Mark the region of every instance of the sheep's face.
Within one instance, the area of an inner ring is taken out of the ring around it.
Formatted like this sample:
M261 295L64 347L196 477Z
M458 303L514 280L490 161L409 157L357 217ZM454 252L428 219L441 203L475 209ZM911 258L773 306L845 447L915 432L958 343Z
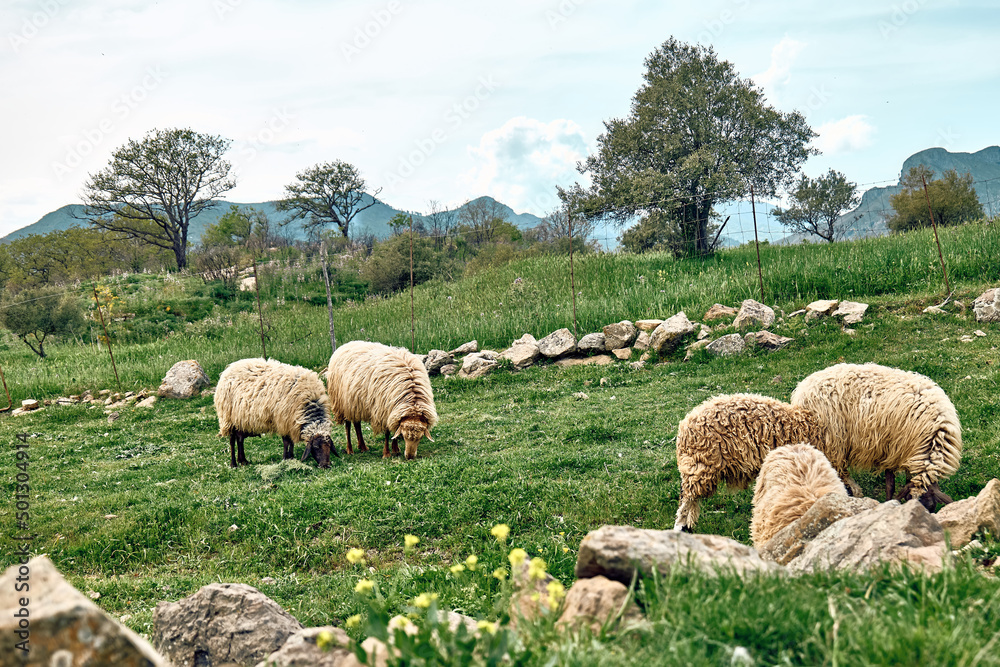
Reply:
M429 429L426 422L422 418L411 417L403 420L400 424L394 437L398 437L402 436L405 442L405 455L406 459L412 459L416 456L418 445L421 439L426 436L428 440L434 441L430 436Z
M334 446L331 436L318 434L309 439L306 445L302 460L303 462L311 456L315 459L319 468L330 468L330 455L332 451L334 456L339 456Z

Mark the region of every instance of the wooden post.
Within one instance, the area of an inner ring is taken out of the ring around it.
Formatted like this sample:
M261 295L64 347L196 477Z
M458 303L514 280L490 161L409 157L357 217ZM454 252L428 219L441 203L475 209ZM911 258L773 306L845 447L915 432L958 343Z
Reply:
M414 297L414 279L413 256L413 222L412 215L409 216L410 256L410 285L411 307L411 346L410 351L415 354L415 320Z
M765 302L763 281L762 274L762 268L760 256L755 206L754 189L752 184L750 188L752 212L755 238L755 242L757 257L761 297L761 303Z
M931 206L925 177L922 174L923 187L932 224L934 236L936 241L938 252L946 289L946 296L950 296L951 292L947 275L946 268L944 261L935 220Z
M255 291L259 317L260 333L263 354L263 358L267 359L266 345L265 340L264 325L262 315L262 310L259 295L259 281L256 263L256 258L252 255L252 263L255 281Z
M115 376L117 386L120 393L122 389L113 356L111 342L108 333L99 301L96 285L93 286L95 301L101 322L105 337L107 341L108 350Z
M0 380L2 380L3 386L5 390L9 405L6 408L0 409L0 412L5 412L11 410L13 403L5 379L2 368L0 365Z
M326 259L325 240L323 240L320 247L321 261L326 290L329 322L329 331L332 350L331 354L336 351L337 347L335 335L335 330L330 282Z
M569 253L571 276L571 291L573 312L574 338L578 337L577 324L576 301L575 278L574 274L573 253L572 217L567 209L568 236L569 238Z

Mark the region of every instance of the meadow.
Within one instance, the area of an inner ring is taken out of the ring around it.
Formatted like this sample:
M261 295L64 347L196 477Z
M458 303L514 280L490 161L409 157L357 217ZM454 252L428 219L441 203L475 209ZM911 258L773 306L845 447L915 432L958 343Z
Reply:
M922 308L945 300L940 270L930 232L819 246L762 246L766 303L787 314L820 297L871 303L866 319L848 336L836 321L785 317L771 330L796 339L786 350L722 359L701 352L685 363L682 350L636 371L623 364L560 369L546 363L516 373L504 368L481 380L433 378L440 423L415 460L382 460L378 451L345 456L342 435L335 441L341 454L329 470L282 463L279 437L247 440L248 467L231 470L210 397L158 401L151 410L126 408L112 424L100 408L67 406L0 420L4 486L13 497L17 434L26 434L31 456L31 528L35 553L46 553L81 591L99 593L98 604L140 632L150 633L155 602L183 598L210 581L240 581L260 588L306 625L339 624L368 608L353 588L363 576L376 582L383 608L404 614L419 593L437 591L441 606L489 620L503 619L503 584L492 576L514 546L546 560L549 572L569 587L580 541L591 530L608 523L660 529L672 527L680 488L673 450L678 421L693 407L713 394L749 390L785 400L802 377L834 363L870 361L924 373L941 385L959 409L965 446L961 469L941 487L956 499L973 494L1000 472L996 324L976 324L970 302L1000 277L1000 241L989 224L941 230L953 295L944 315L923 315ZM638 582L636 594L649 622L628 630L591 636L559 634L545 623L524 631L512 653L513 662L528 664L726 664L741 645L761 664L1000 664L1000 585L966 560L952 569L932 577L905 572L823 573L789 581L678 572L665 580ZM119 298L119 312L142 314L111 323L115 356L123 391L154 390L173 362L197 358L213 380L231 360L262 354L257 317L250 294L217 297L194 276L154 275L109 278L100 282ZM489 268L452 282L433 281L416 288L414 298L416 350L449 349L475 338L482 348L503 349L526 331L538 337L573 323L567 257L542 257ZM665 318L682 309L696 322L711 305L760 298L755 250L741 246L704 261L677 261L665 255L591 254L573 259L579 335L621 319ZM267 268L261 282L270 357L320 370L330 354L326 308L301 297L316 294L317 266L290 259ZM52 344L48 358L39 359L7 333L0 346L0 360L14 401L117 388L105 347L86 335ZM355 299L341 293L335 314L338 342L361 338L410 345L410 294ZM718 494L705 503L697 530L749 543L750 491ZM880 479L861 472L856 477L868 494L881 499ZM5 507L0 532L8 545L17 531ZM510 526L510 540L501 545L489 532L498 523ZM364 549L365 565L346 560L351 548ZM476 570L451 571L475 553ZM420 538L413 550L403 548L407 533ZM0 566L14 562L5 549Z

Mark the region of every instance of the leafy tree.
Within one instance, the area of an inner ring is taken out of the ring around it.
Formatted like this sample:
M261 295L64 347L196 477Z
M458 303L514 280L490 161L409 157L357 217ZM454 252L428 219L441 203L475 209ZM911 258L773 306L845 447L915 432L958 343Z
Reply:
M273 225L265 212L251 207L240 207L236 205L231 205L229 210L215 223L208 225L202 233L201 242L204 247L223 246L240 246L255 249L259 249L280 242L273 230Z
M83 311L78 301L70 295L51 288L23 290L15 295L8 295L0 306L0 324L14 333L34 352L43 359L46 355L44 345L46 338L51 335L71 334L82 329L84 325Z
M368 283L372 292L381 293L391 293L408 287L410 280L410 240L407 235L398 235L376 244L371 254L360 267L360 277ZM414 284L421 284L437 276L451 276L455 269L454 260L448 259L444 253L435 251L433 239L415 236L413 240L413 254Z
M569 220L565 209L560 209L545 216L538 225L526 231L525 238L530 244L539 244L556 252L563 253L569 253L570 233ZM588 241L596 224L596 220L577 215L573 220L572 229L573 252L583 252L592 249Z
M800 112L783 113L765 104L763 93L749 80L740 78L730 62L719 60L712 48L687 44L671 38L646 58L645 82L634 96L628 118L605 121L605 131L598 139L598 150L578 166L579 173L589 175L592 183L586 190L578 184L567 190L559 189L562 200L589 218L607 218L622 226L637 217L658 213L674 220L683 238L683 254L703 255L710 251L709 217L715 204L745 196L752 186L758 197L774 196L779 188L789 184L803 161L816 151L806 146L814 135Z
M662 211L652 211L646 215L636 224L624 231L618 240L626 251L637 253L650 252L669 252L676 256L683 256L689 244L685 233L678 221L678 216ZM710 252L716 250L719 245L719 226L714 222L719 216L713 211L706 231L709 239L708 246Z
M231 164L221 158L232 143L222 137L197 133L190 129L151 130L141 141L131 140L113 152L109 166L90 177L84 187L85 216L97 227L140 240L148 244L173 251L179 270L187 266L188 231L191 219L214 204L214 199L235 186L235 181L229 177Z
M297 182L287 185L285 197L277 203L278 210L289 211L293 214L284 224L301 219L303 228L311 239L316 239L324 228L332 224L336 225L344 238L349 238L350 224L359 213L375 205L375 198L381 191L381 187L373 193L369 203L363 204L366 184L357 168L347 162L337 161L318 164L296 174Z
M890 230L897 232L925 227L931 224L927 201L929 197L936 224L940 226L954 225L983 217L984 212L976 192L970 172L960 177L955 169L945 171L941 179L934 180L934 172L922 164L911 168L901 180L902 190L889 198L895 213L886 222ZM925 195L923 185L925 178L927 183L927 194Z
M815 235L831 243L844 232L835 228L835 222L845 211L857 206L860 201L855 183L850 182L843 173L831 169L825 175L812 179L803 174L791 194L791 205L786 209L775 208L773 212L779 222L793 231L799 233Z

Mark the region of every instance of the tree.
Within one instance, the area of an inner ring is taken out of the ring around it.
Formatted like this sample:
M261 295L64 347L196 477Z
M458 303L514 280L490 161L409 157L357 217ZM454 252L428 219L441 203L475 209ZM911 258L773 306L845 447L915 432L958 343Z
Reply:
M658 212L674 221L683 236L683 254L703 255L710 252L709 220L714 204L746 196L752 187L758 197L774 196L779 188L789 184L803 161L816 151L806 146L814 134L800 112L782 113L765 104L763 93L749 80L740 78L731 63L719 60L711 47L687 44L671 38L646 58L645 82L634 96L629 117L605 122L605 131L598 139L598 150L577 166L579 173L589 175L592 183L586 190L578 184L567 190L559 189L562 200L573 205L573 211L595 219L606 218L622 226L636 217Z
M775 208L773 213L780 223L797 233L816 235L830 243L843 234L843 230L835 229L835 223L846 210L856 207L860 201L856 191L856 184L848 181L845 175L831 168L825 175L812 179L803 174L791 195L791 204L787 209Z
M240 246L259 250L273 244L279 240L273 232L271 221L265 212L251 207L240 207L236 205L231 205L229 210L215 223L208 225L202 233L201 242L204 247L221 246Z
M506 207L490 197L481 197L475 200L466 202L458 211L459 230L470 244L477 246L505 238L511 238L511 228L517 229L507 219L507 211Z
M131 140L113 152L110 164L103 170L90 176L84 187L85 215L94 226L140 240L148 244L174 251L178 270L187 266L188 231L191 219L215 204L214 199L235 186L235 181L229 177L230 163L222 159L231 142L223 137L197 133L190 129L151 130L141 141Z
M310 239L315 240L327 225L335 224L345 239L349 238L350 224L359 213L375 205L375 198L381 191L381 187L373 193L369 203L363 204L366 184L357 168L347 162L337 161L318 164L296 174L298 181L285 187L286 197L277 203L278 210L289 211L293 214L284 224L288 224L295 220L302 220L302 225Z
M434 238L436 247L440 248L444 246L445 238L451 235L456 225L457 211L443 208L439 201L432 199L429 203L429 212L425 217L427 222L428 234Z
M934 172L922 164L911 168L901 180L902 190L889 198L895 213L886 222L890 230L897 232L925 227L931 224L927 201L929 197L936 224L940 226L954 225L983 217L984 212L976 192L970 172L960 177L955 169L944 171L942 179L934 180ZM924 193L924 179L927 183L927 194Z
M564 207L545 216L538 225L526 231L525 237L529 242L541 244L561 253L568 253L570 245L570 226L567 212ZM581 216L575 216L572 225L573 252L584 252L591 249L588 240L594 229L597 221Z
M0 324L14 333L34 352L41 358L45 358L44 342L49 335L71 334L83 328L84 322L81 306L72 296L51 288L24 290L12 296L8 296L0 307Z

